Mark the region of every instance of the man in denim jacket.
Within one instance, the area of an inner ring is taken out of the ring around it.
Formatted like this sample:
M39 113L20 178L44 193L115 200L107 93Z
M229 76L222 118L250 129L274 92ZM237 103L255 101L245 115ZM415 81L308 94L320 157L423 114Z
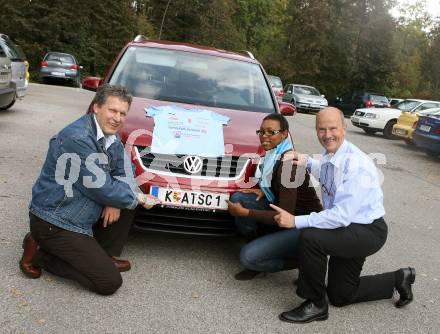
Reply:
M105 295L113 294L122 284L121 271L130 270L130 262L114 258L120 255L132 221L134 209L140 204L148 209L159 202L156 198L144 194L137 190L130 163L125 154L124 148L116 133L123 125L131 103L132 97L124 87L105 85L99 88L92 102L92 111L66 127L50 140L47 156L39 176L32 190L32 199L30 205L30 232L25 237L23 243L24 252L20 264L20 269L28 278L40 278L42 268L54 274L75 280L90 290Z

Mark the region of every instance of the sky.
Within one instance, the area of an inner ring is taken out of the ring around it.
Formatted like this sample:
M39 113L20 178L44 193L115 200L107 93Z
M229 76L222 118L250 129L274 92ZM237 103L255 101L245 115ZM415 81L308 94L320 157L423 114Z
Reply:
M440 0L426 0L426 6L428 13L430 13L433 17L440 16ZM410 4L414 4L417 0L397 0L397 3L402 4L408 3ZM395 11L393 11L393 14L395 15L398 13Z

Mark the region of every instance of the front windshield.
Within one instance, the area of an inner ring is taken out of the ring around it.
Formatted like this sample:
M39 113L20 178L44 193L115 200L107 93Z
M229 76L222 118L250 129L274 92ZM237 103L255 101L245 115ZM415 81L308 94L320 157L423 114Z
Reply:
M417 107L420 103L420 102L412 100L404 100L395 105L394 107L402 111L410 111Z
M321 95L319 91L315 88L314 87L302 86L295 86L294 88L294 92L297 94L312 95L319 96Z
M173 50L145 47L133 47L128 48L109 80L109 84L117 84L125 86L133 96L138 97L166 101L177 102L216 107L268 113L272 113L276 111L270 90L265 80L262 70L258 64L213 56Z

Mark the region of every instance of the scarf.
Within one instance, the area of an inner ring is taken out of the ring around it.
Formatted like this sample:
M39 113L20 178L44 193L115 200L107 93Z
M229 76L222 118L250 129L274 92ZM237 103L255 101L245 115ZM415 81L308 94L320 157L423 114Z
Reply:
M264 193L267 199L270 203L274 203L275 199L275 196L271 190L271 184L273 169L275 164L280 158L282 154L292 149L292 147L287 138L286 138L272 150L267 151L262 164L260 167L261 173L261 177L259 181L259 185L261 189Z

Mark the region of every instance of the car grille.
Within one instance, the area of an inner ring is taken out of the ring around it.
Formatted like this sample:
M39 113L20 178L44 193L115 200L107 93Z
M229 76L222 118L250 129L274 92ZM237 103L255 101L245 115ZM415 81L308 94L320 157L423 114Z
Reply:
M356 116L364 116L365 112L357 111L355 113Z
M248 157L231 156L215 157L201 157L203 164L201 171L197 173L193 174L186 171L183 166L184 158L188 155L170 155L166 154L150 153L150 148L138 146L136 148L138 152L143 154L140 158L144 167L150 171L162 173L170 173L178 175L189 175L216 178L223 178L236 179L242 174L249 160Z
M139 230L195 235L214 236L235 236L237 233L235 227L234 218L226 211L201 211L187 210L180 208L172 209L165 207L156 206L151 209L147 210L141 207L137 208L135 217L133 221L133 228Z

